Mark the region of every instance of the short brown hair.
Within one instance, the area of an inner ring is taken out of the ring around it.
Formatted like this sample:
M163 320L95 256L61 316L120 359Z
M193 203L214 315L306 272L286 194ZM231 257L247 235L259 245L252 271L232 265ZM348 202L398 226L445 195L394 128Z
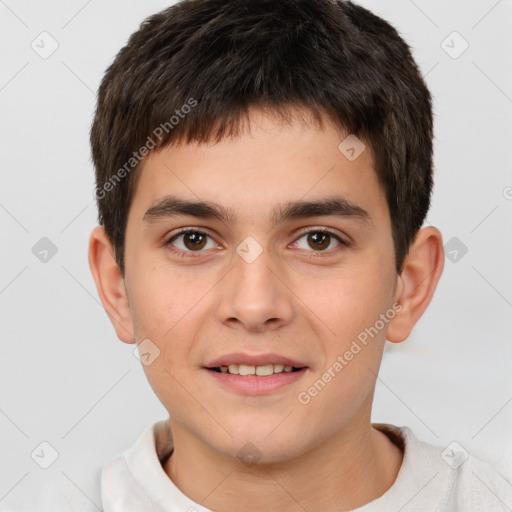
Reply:
M376 173L386 195L391 217L397 273L401 271L406 254L429 209L432 186L432 147L433 127L431 97L408 46L389 23L348 0L184 0L144 20L108 68L99 88L98 101L90 138L96 174L96 192L100 222L114 246L117 261L124 274L124 247L126 223L144 149L161 148L178 141L206 141L236 134L251 107L266 108L286 119L295 107L306 108L320 125L324 116L341 129L362 138L371 149Z

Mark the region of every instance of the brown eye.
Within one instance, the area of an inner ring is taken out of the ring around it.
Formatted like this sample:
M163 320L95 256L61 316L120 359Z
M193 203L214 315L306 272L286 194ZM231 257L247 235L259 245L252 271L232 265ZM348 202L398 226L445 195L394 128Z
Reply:
M311 252L330 252L340 245L346 245L342 239L336 234L327 230L320 230L311 230L301 235L297 240L296 244L299 249L305 250ZM336 242L335 246L328 250L327 249L331 246L332 242ZM301 242L301 239L306 239L306 243Z
M200 233L194 232L190 233L185 233L183 236L183 242L186 247L191 250L198 250L202 249L205 245L206 241L206 236Z
M330 235L324 233L320 233L314 232L316 233L310 233L307 235L307 239L310 246L314 249L318 249L322 250L328 248L330 241Z
M184 253L197 252L205 252L203 250L206 246L210 236L203 232L195 230L184 230L173 236L167 241L167 245L172 246L173 250ZM212 239L210 248L214 248L215 244Z

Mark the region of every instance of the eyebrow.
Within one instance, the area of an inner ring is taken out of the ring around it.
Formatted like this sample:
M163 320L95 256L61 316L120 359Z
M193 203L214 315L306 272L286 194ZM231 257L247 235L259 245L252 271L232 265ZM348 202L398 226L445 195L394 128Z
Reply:
M343 196L338 195L324 199L315 201L304 201L300 200L287 203L276 207L270 212L269 219L274 226L287 220L308 218L320 216L332 216L357 219L372 226L371 217L365 209L351 202ZM236 221L235 211L213 202L207 201L190 201L174 196L166 196L150 207L144 214L143 221L149 223L178 216L191 216L204 219L215 219L227 223Z

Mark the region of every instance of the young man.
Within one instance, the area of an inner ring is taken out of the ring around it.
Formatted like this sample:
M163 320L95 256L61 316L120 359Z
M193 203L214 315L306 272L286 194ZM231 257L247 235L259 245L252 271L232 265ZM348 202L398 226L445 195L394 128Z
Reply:
M389 24L359 6L340 0L196 0L181 2L145 21L110 66L101 85L91 136L100 224L91 234L89 259L99 295L121 341L138 345L146 376L170 417L149 427L133 447L104 466L102 477L102 498L105 512L166 511L456 511L502 511L512 508L512 486L489 466L456 450L444 461L440 448L420 442L408 428L371 424L371 405L385 341L404 342L429 304L444 266L442 236L435 227L421 228L429 207L432 184L432 100L405 42Z

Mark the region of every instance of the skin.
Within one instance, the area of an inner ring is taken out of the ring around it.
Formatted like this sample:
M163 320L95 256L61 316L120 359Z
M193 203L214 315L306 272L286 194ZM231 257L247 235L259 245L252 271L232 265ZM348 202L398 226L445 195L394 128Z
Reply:
M115 261L112 247L101 226L91 234L89 259L99 295L120 339L127 344L149 339L160 349L160 355L144 369L151 386L168 411L175 449L163 468L171 480L191 499L213 510L349 511L380 497L394 484L404 453L370 423L371 405L385 340L397 343L405 340L431 300L444 264L441 232L431 226L420 230L410 249L401 275L396 274L389 210L368 149L351 162L337 148L346 136L327 122L323 130L296 119L285 125L268 112L253 109L241 135L214 143L177 144L146 156L127 221L124 279ZM309 367L299 380L266 396L246 396L220 386L202 366L229 352L276 352L302 362ZM369 223L356 218L328 216L288 220L274 227L267 215L273 207L297 200L321 200L332 196L334 190L369 212ZM214 201L234 211L236 218L229 222L185 216L144 221L145 211L169 194L185 199ZM399 302L402 310L307 404L299 403L298 394L308 389L348 349L355 338ZM181 228L196 228L210 235L198 258L180 258L170 248L190 254L195 247L183 236L166 243ZM300 229L329 228L349 244L341 245L333 236L323 253ZM264 250L253 263L247 263L235 250L247 236L253 237ZM248 442L255 446L260 460L254 465L245 464L236 455Z

